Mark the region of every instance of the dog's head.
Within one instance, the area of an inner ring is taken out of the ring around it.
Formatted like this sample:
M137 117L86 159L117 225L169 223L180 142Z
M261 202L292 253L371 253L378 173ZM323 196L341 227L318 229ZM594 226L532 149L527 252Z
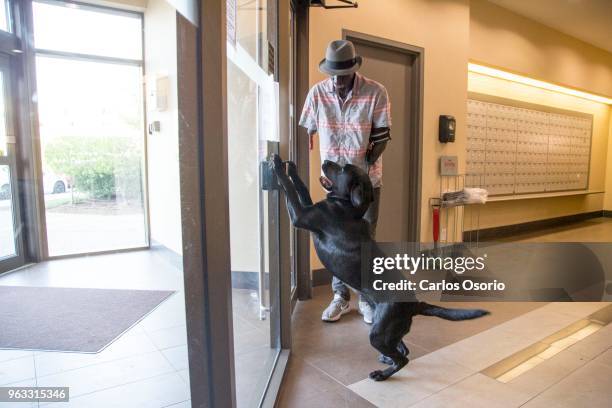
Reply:
M337 198L349 201L359 217L363 216L369 207L373 200L373 187L369 177L365 171L358 167L350 164L342 166L329 160L325 160L322 166L324 175L320 179L322 186L329 191L331 197Z

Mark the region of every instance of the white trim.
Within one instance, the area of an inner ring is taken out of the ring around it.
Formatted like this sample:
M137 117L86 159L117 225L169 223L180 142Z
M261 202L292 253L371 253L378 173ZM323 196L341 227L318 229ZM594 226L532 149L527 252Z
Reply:
M237 43L235 48L232 44L228 43L227 46L227 58L232 62L254 82L261 87L266 87L271 79L271 75L268 75L245 49L238 44Z
M503 201L520 200L530 199L549 198L559 197L576 196L583 195L600 194L604 194L606 191L580 190L578 191L554 192L548 192L527 194L507 195L495 196L488 198L487 202L496 202Z
M92 4L90 5L108 7L123 10L142 12L146 10L147 0L134 0L128 3L120 0L75 0L81 3Z

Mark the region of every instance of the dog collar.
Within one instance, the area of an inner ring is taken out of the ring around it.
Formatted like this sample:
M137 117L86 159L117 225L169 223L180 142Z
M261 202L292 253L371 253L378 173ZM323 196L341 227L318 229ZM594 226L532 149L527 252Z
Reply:
M327 196L327 198L336 199L334 200L349 201L350 203L350 198L340 197L336 196L332 193L328 193Z

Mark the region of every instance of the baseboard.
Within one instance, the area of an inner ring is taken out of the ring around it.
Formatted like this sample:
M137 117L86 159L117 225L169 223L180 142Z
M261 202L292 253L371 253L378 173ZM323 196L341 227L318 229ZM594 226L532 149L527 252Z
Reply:
M544 229L562 226L604 216L612 216L610 215L605 215L606 211L600 210L590 212L571 215L552 218L504 226L481 229L478 232L474 231L465 231L463 234L463 242L481 241L490 241L515 235L525 233L538 231ZM612 214L612 211L607 212Z
M313 287L318 286L322 286L331 284L332 279L332 275L328 270L324 268L319 268L321 269L314 269L312 272L312 285Z
M603 210L603 215L604 217L608 217L612 218L612 210Z
M237 289L245 289L256 290L259 284L258 281L258 273L251 271L231 271L232 281L232 288Z
M232 288L237 289L242 289L257 290L259 286L259 276L257 271L231 271L232 279ZM150 249L160 255L166 260L182 272L183 260L182 255L170 249L157 241L152 240L151 243ZM268 283L268 273L266 273L263 280ZM269 288L267 284L265 288Z
M255 271L231 271L232 281L232 289L242 289L257 290L259 287L259 273ZM268 289L269 287L269 273L265 273L264 278L265 288Z
M150 246L150 250L154 251L160 255L175 267L182 271L183 264L183 260L182 255L167 247L159 242L155 241L156 240L151 240Z

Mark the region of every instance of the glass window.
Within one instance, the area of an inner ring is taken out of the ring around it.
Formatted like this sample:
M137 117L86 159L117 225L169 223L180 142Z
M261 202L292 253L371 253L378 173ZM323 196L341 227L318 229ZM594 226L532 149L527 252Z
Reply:
M260 65L265 70L267 70L268 58L267 19L268 18L267 7L267 0L251 0L253 1L238 2L236 17L237 21L236 26L236 35L238 44L250 55L252 59Z
M38 56L36 61L39 102L40 132L49 252L52 256L145 246L146 237L142 182L143 172L142 74L140 67L136 66Z
M5 100L3 91L4 89L4 76L2 72L0 72L0 90L1 94L0 101L0 157L8 155L7 133L6 114Z
M142 59L142 22L139 14L126 12L112 11L74 4L51 1L34 1L33 6L35 48L41 49L101 56L138 60Z
M9 32L11 31L10 16L10 0L0 0L0 30Z

